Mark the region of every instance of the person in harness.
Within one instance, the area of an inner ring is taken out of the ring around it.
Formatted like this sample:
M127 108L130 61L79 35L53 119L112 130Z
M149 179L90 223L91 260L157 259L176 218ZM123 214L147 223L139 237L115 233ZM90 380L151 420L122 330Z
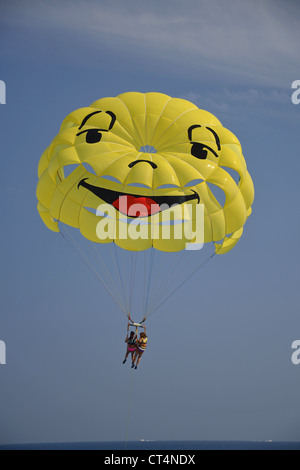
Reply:
M144 332L140 333L140 338L136 340L136 350L134 354L133 360L132 367L133 368L137 369L138 366L142 356L146 349L148 339L146 333L146 328L144 325Z
M132 360L132 365L134 361L134 355L136 351L137 339L137 334L133 331L132 331L129 336L129 331L130 323L128 323L127 334L125 341L127 344L127 349L124 361L123 360L123 364L125 364L129 355L130 354L131 354Z

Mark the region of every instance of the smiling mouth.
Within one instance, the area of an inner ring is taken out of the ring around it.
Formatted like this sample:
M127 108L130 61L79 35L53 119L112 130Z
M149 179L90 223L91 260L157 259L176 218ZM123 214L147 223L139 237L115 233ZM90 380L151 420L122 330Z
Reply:
M172 206L182 204L188 201L197 200L200 204L200 196L192 189L192 194L176 196L156 196L150 197L142 195L137 195L115 191L92 185L86 182L87 178L80 180L77 188L83 187L87 189L106 203L114 206L118 211L127 216L135 218L142 217L148 217L168 209Z

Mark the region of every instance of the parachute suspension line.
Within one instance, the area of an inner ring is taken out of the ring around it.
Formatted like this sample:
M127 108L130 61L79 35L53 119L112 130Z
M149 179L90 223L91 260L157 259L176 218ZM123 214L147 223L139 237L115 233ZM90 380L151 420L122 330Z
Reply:
M145 311L146 293L146 275L147 257L147 252L145 251L143 255L144 259L144 269L143 286L143 302L142 304L144 312L144 317L145 315Z
M179 278L178 269L184 256L185 256L185 252L183 252L177 257L175 256L171 263L170 263L166 272L164 276L163 282L160 281L159 277L157 277L155 287L154 285L152 291L155 292L155 296L149 295L152 300L146 313L146 318L152 310L153 306L160 302L164 296L168 295L168 290L174 285L176 278ZM166 264L165 262L161 261L160 266L157 268L159 273L163 267L163 263ZM159 282L160 286L157 286Z
M80 258L92 273L95 277L102 285L116 303L122 312L126 315L126 311L125 311L121 301L120 298L115 295L113 290L109 287L105 281L100 275L94 267L87 256L84 252L76 242L72 236L68 233L69 236L72 241L72 243L66 238L64 237L65 239L69 244L73 250ZM74 245L71 244L73 243Z
M216 252L214 252L210 257L199 265L189 276L171 292L159 305L155 305L151 311L149 311L147 318L153 314L156 311L177 291L191 279L201 268L205 265L215 256Z
M180 280L180 271L187 272L187 268L194 260L191 253L187 254L184 250L176 260L176 264L174 267L174 264L165 277L166 281L163 287L164 291L163 291L153 299L152 305L149 308L147 314L148 316L154 310L155 312L157 304L162 305L165 301L164 296L166 300L172 296L187 280L183 280L182 282L176 282ZM202 261L201 264L191 273L195 273L211 259L210 257ZM185 264L181 263L186 255L188 255ZM180 270L177 267L181 266Z
M114 263L121 289L122 292L124 305L125 309L125 313L128 319L130 314L128 305L127 298L125 293L124 286L121 273L120 266L118 258L116 246L114 242L113 243L113 249L111 248L112 255L112 259Z
M108 269L107 268L105 263L101 256L98 248L96 243L92 242L93 247L96 254L96 260L98 260L97 266L100 268L106 278L106 281L109 286L111 291L116 293L115 295L118 299L120 304L121 302L122 304L121 298L117 295L118 291L117 285L111 276Z
M150 290L152 280L152 276L154 260L155 251L153 247L151 250L150 261L150 265L148 281L148 285L146 297L145 307L144 311L144 315L143 320L139 323L143 323L146 319L147 317L146 313L147 314L149 300Z
M65 231L68 237L65 236L60 229L60 234L69 245L76 254L82 261L87 267L94 276L102 285L114 300L122 312L127 316L126 312L123 307L118 298L117 298L106 284L99 274L95 269L92 264L87 257L80 247L76 242L69 232L68 232L66 228L64 228Z
M130 279L129 298L129 315L132 311L132 304L134 291L135 283L136 272L137 262L137 253L135 252L133 252L131 256L131 266Z
M130 273L128 276L129 284L129 288L127 289L126 287L126 289L128 293L128 307L129 317L132 310L132 295L133 271L133 254L132 252L130 259ZM125 278L126 280L126 275Z
M183 265L183 261L186 255L184 250L176 260L175 258L175 262L165 277L165 282L157 296L153 303L154 305L158 303L162 300L164 296L168 298L168 294L173 288L175 292L174 286L180 278L180 271L185 272L187 266L193 261L189 255L186 261ZM151 311L153 307L149 309Z
M125 291L128 301L128 319L132 310L132 306L133 296L135 284L135 264L136 252L130 252L120 248L119 255L120 262L121 268L121 273L123 273L122 279L124 279Z
M116 269L118 276L120 287L124 301L125 306L127 314L127 318L129 318L130 314L129 297L129 291L127 283L128 281L128 277L126 274L125 263L124 259L126 254L127 253L123 254L123 250L117 247L115 243L113 243L113 249L115 257L115 263Z

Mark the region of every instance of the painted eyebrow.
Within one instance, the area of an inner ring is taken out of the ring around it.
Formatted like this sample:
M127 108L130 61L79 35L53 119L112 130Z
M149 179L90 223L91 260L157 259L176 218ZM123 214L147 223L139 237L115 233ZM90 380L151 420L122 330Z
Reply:
M215 131L209 127L206 127L214 136L219 152L221 149L220 141L219 137ZM199 128L203 126L199 125L192 125L188 130L188 137L191 142L192 140L192 132L195 128Z
M209 127L205 127L210 131L211 131L215 138L217 146L218 146L218 149L220 152L221 148L220 141L219 137L215 131Z
M84 126L89 118L96 114L98 114L102 112L103 111L97 111L93 112L86 116L83 120L79 128L79 130Z
M79 128L78 128L79 130L85 125L89 118L96 114L102 113L101 109L100 111L96 111L91 113L84 118ZM113 112L109 111L104 112L109 115L111 118L111 123L108 130L111 130L116 120L116 116Z

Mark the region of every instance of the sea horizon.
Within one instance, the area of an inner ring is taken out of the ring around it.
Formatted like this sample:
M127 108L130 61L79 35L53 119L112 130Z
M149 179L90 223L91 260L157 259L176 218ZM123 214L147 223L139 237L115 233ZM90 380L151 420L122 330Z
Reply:
M189 440L185 441L167 441L145 440L143 439L138 441L124 441L66 442L51 442L33 443L11 444L0 444L0 451L3 450L83 450L126 451L133 450L137 451L160 450L184 451L189 450L280 450L300 450L300 441L274 441L270 440L262 441L196 441Z

